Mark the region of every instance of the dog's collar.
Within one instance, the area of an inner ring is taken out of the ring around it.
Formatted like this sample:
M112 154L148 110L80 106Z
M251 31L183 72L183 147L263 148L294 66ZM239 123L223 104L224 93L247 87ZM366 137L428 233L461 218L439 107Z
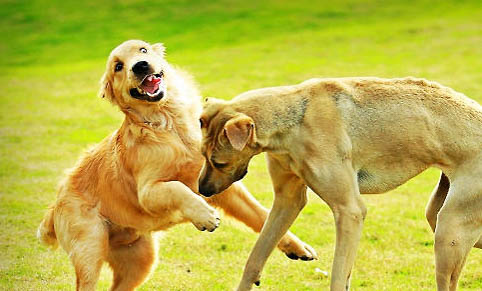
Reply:
M167 121L154 121L154 122L143 119L142 125L146 126L154 130L170 131L173 127L173 124Z
M148 126L153 128L157 128L162 124L159 122L154 122L146 121L146 119L143 123Z
M127 118L131 119L133 123L138 125L145 126L146 126L153 129L159 129L162 125L163 127L164 123L159 121L152 122L147 120L146 119L131 108L128 107L122 110L126 115ZM169 130L171 127L170 125L166 124L165 129Z

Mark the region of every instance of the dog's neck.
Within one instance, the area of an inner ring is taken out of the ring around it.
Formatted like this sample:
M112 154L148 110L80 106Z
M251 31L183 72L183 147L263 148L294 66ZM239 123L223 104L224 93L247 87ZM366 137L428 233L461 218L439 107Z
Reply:
M239 108L250 108L249 112L245 111L244 113L251 117L254 121L256 130L257 147L260 147L264 151L276 151L284 149L284 139L290 136L289 132L297 129L302 124L308 103L308 99L304 98L291 98L287 96L268 95L257 99L252 98L246 99L250 105L245 105L240 102ZM265 105L270 103L269 107Z
M177 125L181 125L191 121L191 119L196 117L192 107L196 108L196 103L200 101L191 99L200 99L199 96L186 96L190 94L179 89L176 86L172 85L167 87L169 88L165 98L159 102L142 104L139 106L131 106L121 107L121 111L125 114L127 120L136 125L150 128L156 130L166 131L171 130ZM189 116L190 113L194 116Z
M145 133L151 132L155 136L166 133L171 132L180 138L185 145L193 151L199 148L199 144L201 139L201 131L198 122L201 108L200 103L200 96L191 92L186 92L181 89L177 91L175 86L171 86L165 98L161 102L155 103L148 103L143 106L129 107L120 108L125 115L124 125L134 126L133 130L139 130L148 129Z
M173 126L173 113L169 110L167 106L165 107L158 104L151 104L153 105L138 108L128 107L121 109L125 116L126 121L130 123L138 126L147 127L156 130L171 130Z

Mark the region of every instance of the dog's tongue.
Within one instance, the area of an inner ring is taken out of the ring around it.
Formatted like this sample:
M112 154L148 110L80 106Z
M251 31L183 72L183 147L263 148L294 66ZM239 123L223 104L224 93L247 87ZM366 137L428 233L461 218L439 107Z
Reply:
M140 87L145 91L151 94L153 94L157 91L159 87L159 83L161 82L161 78L159 78L153 75L150 75L145 78Z

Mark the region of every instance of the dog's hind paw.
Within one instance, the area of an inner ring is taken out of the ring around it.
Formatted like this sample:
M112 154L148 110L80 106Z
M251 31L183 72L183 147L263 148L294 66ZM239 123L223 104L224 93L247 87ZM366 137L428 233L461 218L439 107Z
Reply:
M310 261L318 258L316 251L309 245L303 242L291 233L287 233L279 243L278 248L285 253L287 257L291 259L296 260L300 259L304 261Z

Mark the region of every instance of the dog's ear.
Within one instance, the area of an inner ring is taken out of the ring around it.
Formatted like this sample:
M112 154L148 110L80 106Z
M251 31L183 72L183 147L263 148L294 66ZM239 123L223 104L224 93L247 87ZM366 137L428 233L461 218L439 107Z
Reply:
M163 44L161 43L157 43L152 45L153 50L158 54L163 57L165 56L165 48Z
M105 72L100 81L100 89L98 93L98 96L102 98L107 98L109 101L114 102L114 95L112 86L111 82L108 77L108 73L106 72Z
M212 97L207 97L204 99L203 106L206 110L206 108L212 106L216 107L216 105L218 105L226 103L226 101L224 100Z
M204 99L203 106L203 111L208 115L214 115L212 114L220 110L227 102L227 101L220 99L219 99L212 97L208 97Z
M229 141L234 149L241 151L243 150L248 142L255 142L256 139L255 134L255 130L254 121L249 117L245 115L241 115L233 118L227 121L224 127L224 132Z
M222 107L226 102L225 100L218 99L211 97L209 97L204 99L203 106L203 111L200 122L201 122L201 128L207 128L209 125L210 119L217 114Z

